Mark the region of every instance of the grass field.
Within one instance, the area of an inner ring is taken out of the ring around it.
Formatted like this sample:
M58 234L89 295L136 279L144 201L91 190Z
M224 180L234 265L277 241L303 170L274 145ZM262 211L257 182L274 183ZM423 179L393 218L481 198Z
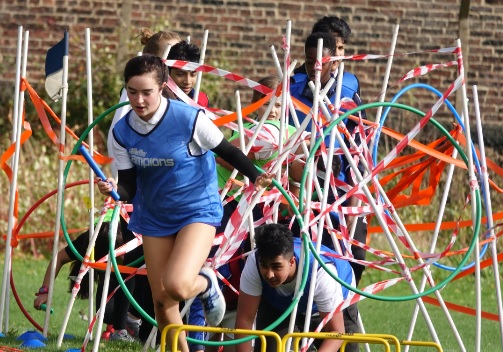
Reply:
M44 351L65 351L69 349L81 349L88 323L88 301L76 299L70 319L65 333L75 338L64 339L61 349L58 349L56 343L69 299L67 275L69 268L63 267L56 281L53 302L54 313L51 317L50 321L49 334ZM48 263L47 259L40 259L18 258L14 257L13 264L13 271L14 285L22 303L27 312L39 325L43 327L46 312L35 310L33 306L34 294L40 286ZM0 346L20 347L22 341L16 340L18 336L27 331L33 331L37 330L24 315L11 294L10 315L8 330L3 332L6 336L0 339ZM142 345L138 343L110 342L101 342L99 351L137 351L141 349ZM87 350L92 350L92 341L87 345Z
M401 340L405 340L411 323L412 315L415 305L415 301L394 302L386 302L366 299L359 304L360 311L367 333L389 333L395 335ZM475 281L473 276L469 276L448 284L440 293L445 302L451 302L463 306L475 308ZM445 352L461 351L453 332L441 308L429 304L425 304L428 313L432 321L439 339ZM476 321L474 316L469 315L450 310L449 312L467 351L475 351ZM481 351L501 351L500 327L498 321L482 319ZM494 282L491 269L482 275L482 310L498 315ZM420 313L418 317L412 340L433 341L424 319ZM401 282L382 295L399 297L412 294L407 283ZM363 276L361 286L380 280L380 275L367 270ZM432 348L425 348L413 347L410 351L432 351Z
M69 297L66 278L67 268L63 268L57 280L53 306L55 311L51 319L49 338L43 351L57 351L81 348L88 321L82 319L87 313L87 301L76 300L66 333L74 336L74 338L65 340L61 348L57 350L56 341ZM365 299L359 305L366 332L392 334L405 341L408 332L415 301L395 302L387 302ZM40 285L48 261L43 259L38 260L14 257L13 266L14 285L26 310L39 324L43 325L44 313L36 310L32 307L34 295ZM15 339L25 331L36 330L22 313L11 294L9 326L8 331L4 331L5 337L0 338L0 346L20 347L21 341ZM449 284L441 292L443 299L463 306L474 307L475 296L473 275ZM426 304L426 308L445 351L461 351L443 313L440 308ZM452 311L451 315L468 352L475 350L475 317ZM497 321L482 320L482 351L501 351L499 325ZM483 290L482 294L483 310L497 315L497 306L495 300L495 289L490 269L482 275ZM99 351L120 351L124 352L141 350L142 346L135 343L131 344L118 342L102 342ZM433 341L421 314L419 315L412 340ZM396 297L410 294L410 289L403 281L386 290L383 295ZM383 274L368 269L363 276L361 287L384 279ZM371 351L384 351L383 347L371 344ZM413 347L409 351L432 351L432 349ZM89 352L92 348L92 342L86 347ZM441 272L436 275L442 276Z

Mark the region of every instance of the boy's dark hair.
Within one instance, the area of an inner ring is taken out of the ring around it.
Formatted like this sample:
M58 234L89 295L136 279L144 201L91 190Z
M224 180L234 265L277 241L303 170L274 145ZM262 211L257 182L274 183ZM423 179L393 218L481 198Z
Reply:
M167 81L167 67L163 61L160 57L153 55L147 54L145 55L137 56L129 60L126 64L124 71L124 81L126 85L131 78L135 76L142 75L146 73L155 73L156 82L161 86Z
M313 25L312 33L319 32L325 32L334 35L334 34L342 39L343 43L347 43L351 34L351 30L348 24L342 19L335 16L325 16L319 20Z
M103 222L95 242L95 250L94 257L98 260L108 254L109 250L109 244L108 235L110 227L110 222ZM83 240L76 240L72 242L75 246L76 251L83 256L85 255L89 242L89 231L86 231L78 236L79 238L83 236ZM71 293L74 285L74 278L78 276L80 269L81 263L79 260L75 260L70 264L69 283L69 288L68 292ZM83 299L88 299L89 293L89 280L87 272L82 279L77 297ZM117 228L115 249L119 247L124 243L121 228L120 224ZM104 278L104 271L97 271L97 275L95 277L96 282L103 282ZM118 257L117 262L121 265L123 261L123 257Z
M185 41L181 41L176 44L172 46L168 54L167 59L170 60L180 60L199 63L200 57L200 50L197 46L193 44L189 44L189 43Z
M268 224L260 226L256 230L255 236L256 252L257 259L273 259L279 256L282 256L287 259L291 258L294 252L294 242L293 235L287 226L280 224Z
M335 55L336 47L336 41L334 37L330 34L326 32L315 32L310 34L307 38L305 42L305 50L309 49L310 48L317 48L319 38L323 39L323 49L327 49L331 52L330 53Z

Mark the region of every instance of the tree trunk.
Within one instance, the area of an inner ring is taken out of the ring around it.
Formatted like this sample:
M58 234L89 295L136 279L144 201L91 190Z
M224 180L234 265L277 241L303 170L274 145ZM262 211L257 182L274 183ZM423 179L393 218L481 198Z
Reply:
M119 33L119 47L117 53L116 70L118 74L121 74L124 66L124 62L126 59L126 55L128 55L128 42L130 33L132 1L130 0L123 0L122 3L121 15Z

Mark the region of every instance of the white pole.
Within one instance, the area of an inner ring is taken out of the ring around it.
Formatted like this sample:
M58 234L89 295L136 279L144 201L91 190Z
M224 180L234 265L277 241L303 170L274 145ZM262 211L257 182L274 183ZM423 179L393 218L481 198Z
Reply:
M276 53L274 45L271 45L270 48L271 54L273 58L273 61L278 75L282 80L283 76L283 75L279 60Z
M495 283L495 288L499 317L500 329L500 341L503 350L503 315L502 298L499 265L497 258L498 255L497 250L497 238L494 231L494 225L489 184L488 180L487 165L481 121L477 85L473 85L473 94L477 128L480 152L481 172L486 198L485 200L487 209L487 227L491 229L490 232L493 241L490 245Z
M94 340L92 352L98 352L100 345L101 334L106 307L107 300L109 288L109 284L112 265L112 254L114 253L109 253L106 268L103 286L99 312L97 319L96 336ZM114 244L113 247L115 248L116 237L117 233L118 226L120 226L120 211L115 210L114 216L111 220L109 230L109 238L110 242ZM121 202L117 202L115 206L121 206Z
M171 44L168 44L165 49L163 55L162 59L167 59L167 57L172 46ZM138 53L139 55L137 56L142 56L140 55L142 54Z
M335 134L343 151L356 177L359 184L363 184L362 189L370 204L380 225L384 232L398 263L402 269L402 273L406 279L414 295L419 293L413 280L411 280L410 271L406 265L400 252L398 247L394 241L388 226L381 213L376 201L370 191L363 177L352 158L350 156L350 152L339 134ZM438 337L430 318L420 297L416 301L420 306L422 312L426 323L433 339L437 343L439 343ZM396 213L394 213L393 217L401 233L407 237L407 233ZM390 204L389 200L377 181L376 183L378 188L386 204ZM368 172L369 169L364 157L360 154L359 157ZM356 146L353 138L349 138L352 147ZM336 203L342 203L345 199L345 197L341 197ZM411 241L408 241L413 250L417 251ZM427 268L423 268L423 271L428 272Z
M307 124L309 120L307 116L304 121L302 126L299 126L298 120L294 106L290 96L288 96L288 102L290 111L294 124L298 131L293 136L297 136L304 131ZM321 187L317 178L313 178L314 184L315 189L318 194L322 194ZM303 140L301 143L301 148L303 149L303 153L307 156L309 153L306 143ZM327 223L330 227L330 229L334 229L329 215L327 213L326 218ZM334 244L334 245L338 246L338 242L336 239L335 234L331 234ZM326 85L329 85L333 84L333 78L332 77ZM293 141L296 138L289 138ZM287 144L290 146L291 148L291 144ZM339 250L341 248L337 247Z
M365 328L363 324L361 313L360 311L357 319L358 325L362 334L365 334ZM369 345L369 343L365 343L364 345L365 349L366 352L371 352Z
M333 128L330 133L329 144L329 148L327 158L327 163L325 169L325 177L324 181L322 199L320 212L324 212L326 209L330 186L330 178L332 171L333 154L335 141L335 134L339 132L337 128ZM318 265L318 261L314 261L313 263L311 275L311 284L309 290L307 307L306 312L306 317L311 316L313 299L317 276ZM334 105L336 108L336 112L333 117L333 119L337 119L339 115L337 107L339 106L344 68L344 62L341 62L338 69L336 92ZM325 217L321 217L318 222L316 249L317 253L320 252L323 234L323 230ZM305 319L304 332L309 332L310 319ZM307 338L303 338L302 344L303 348L307 342Z
M362 189L370 201L377 218L386 235L391 246L394 252L398 249L391 237L389 230L383 221L382 216L377 210L373 198L365 184L369 181L372 176L370 174L364 177L363 178L352 159L348 159L351 167L357 177L358 183L363 185ZM395 211L392 215L395 221L399 231L399 235L403 235L414 252L418 252L414 244L411 240L403 224ZM424 304L420 298L417 299L418 303L422 311L427 324L433 339L438 343L438 337L424 306ZM404 266L405 270L403 272L405 277L409 277L409 270L406 268L400 253L396 252L396 257L399 263ZM391 205L391 203L379 183L376 183L382 198L386 204ZM368 172L369 169L365 159L362 155L359 155L360 161L365 167ZM417 289L412 279L409 283L414 294L418 293ZM350 155L346 146L343 143L341 146L343 151L346 156ZM423 271L429 278L431 275L428 268L424 266ZM346 198L345 196L336 201L335 206L341 204ZM356 147L356 145L353 138L348 138L352 147ZM462 80L461 74L456 80L455 84L458 85ZM409 139L411 139L418 133L417 132L409 134ZM437 105L442 101L440 100L434 105ZM418 259L420 263L423 263L422 259ZM472 194L472 199L475 199L474 194ZM475 208L475 203L471 205ZM328 114L324 111L327 116ZM473 174L473 169L471 171Z
M405 278L410 278L410 272L405 263L397 246L392 237L389 229L382 215L379 210L375 201L366 184L370 180L371 174L367 174L364 178L351 157L351 155L340 134L335 134L343 152L347 159L351 168L355 174L358 184L362 184L361 188L365 195L369 200L376 217L384 232L396 257L397 261L403 269L402 272ZM417 301L420 307L433 340L437 343L439 342L436 332L422 300L418 297ZM403 224L395 211L392 215L398 228L400 234L403 235L411 247L413 251L418 252L414 244L411 240ZM376 182L379 191L386 204L391 205L390 201L386 194L378 182ZM359 158L366 171L369 172L369 167L363 155L359 154ZM418 293L415 283L411 280L407 280L414 294ZM323 103L320 107L327 118L330 118L330 114ZM337 200L333 206L337 206L346 200L346 195ZM348 140L353 148L357 148L356 144L353 138L349 136ZM431 274L426 267L422 269L430 278ZM422 258L418 262L423 263ZM412 134L410 138L415 137Z
M396 24L393 29L393 35L388 59L385 73L381 90L381 94L378 102L382 102L384 101L388 85L391 68L393 60L393 56L395 51L396 45L399 29L399 24ZM379 106L376 115L376 123L379 124L380 122L382 110L383 106ZM370 148L371 150L374 141L372 141Z
M243 118L242 117L241 107L240 94L238 89L235 93L236 101L236 108L238 125L239 137L240 147L241 151L247 155L244 134ZM250 215L248 216L249 228L250 243L254 243L254 225L253 212L250 212ZM244 182L247 186L249 183L249 179L244 175Z
M99 218L95 228L94 229L92 238L90 238L88 246L85 253L84 258L80 266L79 273L76 278L74 287L72 290L70 298L62 324L61 323L60 333L57 340L57 347L60 348L64 337L65 332L71 313L77 294L79 290L75 288L75 285L80 284L81 281L86 272L87 266L85 259L89 257L95 245L96 240L101 228L102 224L105 214L102 214Z
M142 352L147 352L149 348L150 347L154 347L153 343L155 343L155 339L157 331L158 330L156 326L153 326L149 335L142 349Z
M399 24L396 24L393 29L393 34L387 64L380 95L379 101L382 102L384 101L388 85L390 73L392 65L398 35L399 29ZM353 239L357 224L357 220L353 221L349 230L349 238ZM381 120L382 106L379 106L376 115L376 123L379 124ZM369 149L372 150L375 143L375 136L373 137L370 143ZM361 204L361 200L358 200L357 204L358 208ZM406 349L409 348L407 344ZM368 344L366 344L366 345L368 349Z
M62 158L64 151L66 136L66 115L67 105L68 83L68 54L63 57L62 98L61 123L60 134L59 138L60 142L58 153L59 166L58 177L58 185L55 226L53 240L53 251L52 255L50 279L48 296L43 333L44 336L47 336L49 326L50 314L50 310L53 296L56 267L56 259L59 249L59 238L61 215L63 203L64 184L64 172L65 162Z
M200 53L200 57L199 64L204 64L206 48L207 47L208 33L208 29L205 29L202 43ZM194 95L193 100L197 103L198 103L198 99L200 88L202 76L202 71L198 71L197 74L195 86L194 91Z
M92 84L92 62L90 33L90 29L86 28L85 32L86 50L86 64L87 82L88 114L88 126L92 124L94 120L93 113ZM90 207L89 218L89 240L93 237L94 225L94 173L89 166L89 203ZM89 280L89 291L88 316L90 317L94 315L94 269L90 268L88 280ZM93 152L94 139L93 130L91 129L88 135L89 152L92 157L94 150ZM94 253L91 256L91 261L94 261Z
M429 253L434 253L435 250L439 232L441 228L445 208L448 198L455 166L454 164L450 164L448 171L440 204L439 211L432 238L429 250ZM462 351L466 350L458 332L441 296L437 296L446 317L457 340L459 346ZM411 340L412 338L419 310L419 306L416 304L413 312L408 334L406 339ZM427 282L427 276L424 274L418 291L423 292ZM457 149L453 150L452 158L456 159L458 154ZM409 351L409 344L405 348L405 352Z
M472 147L471 149L472 142L470 128L470 123L468 109L466 88L466 84L464 82L461 87L463 116L464 120L465 128L466 141L468 161L468 168L470 184L472 219L475 219L476 213L475 192L479 187L474 171L473 162ZM475 281L476 285L475 289L476 305L476 342L475 351L480 352L481 334L481 304L480 281L480 255L479 236L475 232L476 241L474 253L475 259ZM460 60L460 64L458 65L459 75L465 81L465 76L462 57L461 44L461 39L456 40L456 45L459 49L458 59Z
M112 263L111 261L111 257L109 257L106 265L105 276L103 286L102 297L101 297L99 313L97 319L96 332L97 332L93 343L93 347L92 352L98 352L100 345L101 335L100 333L102 329L103 324L103 320L106 308L106 302L108 294ZM115 235L113 235L114 239L115 241Z
M10 287L11 259L11 246L12 234L14 227L14 219L15 197L17 186L18 169L19 165L20 143L21 127L22 119L19 113L19 102L21 94L20 90L22 49L23 29L21 25L18 29L18 33L16 67L16 77L14 97L13 126L13 132L12 141L15 142L15 150L12 163L12 178L9 197L8 226L5 249L4 267L2 281L2 290L0 300L0 332L8 331L9 319L9 303ZM3 328L3 321L5 313L5 330Z
M321 87L320 77L321 75L321 68L316 67L315 74L315 90L311 112L312 112L311 129L311 137L310 150L313 150L316 139L316 125L318 122L319 95ZM306 184L307 185L306 190L305 207L304 224L303 228L301 230L301 237L303 232L308 230L309 219L310 215L309 211L311 202L312 190L311 185L313 181L315 171L313 159L310 159L309 164L305 166L309 171ZM289 333L293 332L298 307L297 303L291 313L288 331ZM320 37L317 44L317 56L316 60L321 64L323 47L323 41ZM300 263L298 263L299 267L298 270L297 279L294 296L298 294L302 273ZM286 346L286 350L290 351L291 339L289 339ZM304 252L304 256L306 256L305 260L309 260L309 254ZM307 115L305 119L309 119Z
M17 120L19 117L19 102L20 90L21 64L22 56L23 34L23 27L19 25L18 30L17 50L16 63L16 73L15 82L14 101L13 108L12 143L16 142L17 136L17 130L18 124Z
M287 118L287 95L289 92L289 75L284 74L282 78L282 86L283 86L281 98L280 126L278 146L278 155L282 154L287 128L286 130ZM290 62L290 53L291 31L291 20L287 20L286 26L285 47L284 51L283 72L289 72ZM273 214L273 222L277 224L278 216L278 206L275 206ZM281 180L282 170L283 169L279 168L276 174L276 181L280 182Z
M387 64L380 95L379 102L383 102L385 98L389 80L390 73L394 56L399 29L399 24L397 23L393 29L393 34ZM384 107L379 106L376 113L376 123L379 124L381 120L382 108ZM350 238L354 238L354 233L357 225L357 221L354 221L351 225L350 232L349 234ZM369 149L372 150L376 142L375 137L370 141ZM361 205L361 201L358 199L357 207ZM407 350L408 346L407 344L406 348Z
M275 95L271 98L271 102L267 108L265 113L262 117L247 145L245 150L245 154L248 154L256 139L263 125L274 105L276 100L276 99ZM225 197L231 186L230 184L225 186L220 195L220 199L223 200ZM238 172L239 171L235 169L231 174L230 178L235 178Z
M248 154L254 144L257 137L262 127L270 113L275 104L277 97L272 95L270 103L266 109L265 113L260 118L259 122L255 129L254 133L249 140L245 150L245 154ZM230 184L226 185L220 194L220 198L222 201L225 197L231 186ZM229 178L235 178L238 172L237 170L234 170ZM305 143L302 144L305 146ZM307 152L307 147L306 150Z
M23 52L22 58L21 77L26 79L27 71L28 44L29 42L29 32L27 29L24 33ZM24 111L24 100L25 96L24 92L20 92L19 99L19 106L18 111ZM18 115L18 125L17 130L19 133L19 137L21 134L21 130L20 130L23 120L21 115ZM6 312L6 330L8 330L8 325L10 313L8 309ZM6 297L6 306L10 308L10 293ZM12 258L10 263L12 265ZM11 272L12 267L9 271ZM10 280L9 283L10 285Z

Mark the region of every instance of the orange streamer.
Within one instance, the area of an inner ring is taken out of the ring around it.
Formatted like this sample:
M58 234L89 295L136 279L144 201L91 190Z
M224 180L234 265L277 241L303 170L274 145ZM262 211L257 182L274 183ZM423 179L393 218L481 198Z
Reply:
M477 315L475 309L459 305L449 302L445 302L446 307L451 311L456 311L465 314L473 316ZM499 316L496 314L490 313L483 311L481 314L482 318L495 321L499 321ZM430 297L426 296L421 299L426 303L428 303L440 307L440 304L437 299Z

